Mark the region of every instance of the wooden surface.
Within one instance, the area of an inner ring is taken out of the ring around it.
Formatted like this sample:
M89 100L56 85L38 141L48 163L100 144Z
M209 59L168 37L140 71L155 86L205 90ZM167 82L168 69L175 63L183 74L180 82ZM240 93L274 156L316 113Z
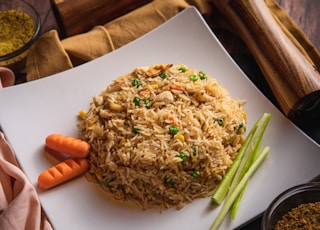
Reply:
M66 37L74 35L81 33L86 32L96 25L102 25L109 21L127 13L151 1L152 0L107 0L109 1L103 0L53 0L53 4L52 4L55 9L61 31L62 36ZM73 12L77 12L76 14Z
M320 49L320 20L319 22L320 14L320 0L276 0L288 13L319 51ZM231 54L231 55L243 70L256 85L272 102L276 104L275 99L257 64L255 59L250 55L245 55L240 52ZM51 29L56 29L60 31L59 25L52 10L52 4L51 0L25 0L30 3L37 9L41 16L42 22L42 33L43 33ZM305 123L303 118L299 124L301 129L314 138L320 139L320 127L319 118L316 118L317 122L315 123ZM261 217L259 217L255 220L239 229L245 230L255 230L260 229L261 221ZM230 38L226 38L226 41L222 36L222 44L227 44L232 47L234 39ZM104 0L107 2L117 2L115 1ZM115 15L118 12L114 12Z
M314 45L320 50L320 38L319 34L320 30L320 0L298 0L300 1L292 0L277 0L278 3L287 11L290 16L298 25L304 32Z
M303 31L313 44L320 50L320 35L319 37L320 29L320 0L298 0L300 1L292 0L276 0L288 13L291 17ZM56 20L51 5L54 3L50 0L25 0L34 6L37 9L41 16L42 22L42 33L51 29L59 29L58 24ZM106 0L104 1L110 1Z

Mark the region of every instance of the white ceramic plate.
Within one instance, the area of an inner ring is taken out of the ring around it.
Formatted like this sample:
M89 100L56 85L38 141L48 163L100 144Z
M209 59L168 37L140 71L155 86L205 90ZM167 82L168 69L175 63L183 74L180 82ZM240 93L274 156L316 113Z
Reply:
M24 171L35 186L38 174L53 165L43 154L45 136L55 132L77 137L77 114L80 109L88 109L92 97L100 92L112 79L129 72L137 66L144 66L159 63L182 63L205 72L215 78L223 85L227 87L232 95L248 101L245 107L248 117L249 129L262 113L269 112L273 115L266 132L263 145L270 145L271 153L260 169L254 176L248 186L239 209L238 215L234 221L225 221L220 229L232 229L244 223L264 211L273 198L288 187L307 181L319 174L320 148L302 133L271 104L248 79L231 59L212 33L196 9L191 7L146 35L118 50L81 66L44 79L0 90L0 124L13 147ZM208 229L218 213L219 209L210 207L210 198L199 199L180 210L168 210L162 213L157 210L142 211L136 207L120 201L114 201L93 184L82 177L47 191L38 191L43 206L55 229L97 229L129 229L133 230L182 229Z

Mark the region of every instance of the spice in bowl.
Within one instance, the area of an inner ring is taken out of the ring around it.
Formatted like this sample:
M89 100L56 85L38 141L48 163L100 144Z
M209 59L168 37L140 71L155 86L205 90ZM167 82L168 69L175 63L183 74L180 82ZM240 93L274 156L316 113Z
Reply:
M287 190L274 199L263 215L262 224L262 230L280 230L284 229L289 230L312 229L320 229L320 182L311 182L304 184L298 185Z
M275 230L287 229L288 230L295 230L300 228L307 229L315 229L320 228L320 201L318 202L301 204L298 206L292 209L284 215L281 218L277 223L275 227Z
M28 14L14 10L8 10L4 11L0 11L0 57L11 53L19 49L29 41L31 40L35 31L35 26L32 19Z
M9 68L16 73L19 73L23 71L25 67L25 62L30 48L36 41L39 35L41 27L41 22L39 14L33 6L27 2L23 0L0 0L0 66Z

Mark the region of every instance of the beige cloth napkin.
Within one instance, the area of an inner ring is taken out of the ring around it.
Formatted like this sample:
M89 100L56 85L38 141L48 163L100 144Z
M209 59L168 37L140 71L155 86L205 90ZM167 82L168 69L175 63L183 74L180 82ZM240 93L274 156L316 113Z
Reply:
M130 42L139 37L163 23L190 5L185 0L154 0L154 1L140 8L110 22L104 25L98 25L90 31L86 33L67 38L61 41L58 37L57 31L53 30L42 36L30 52L27 62L27 81L34 80L54 74L73 67L96 58L112 51ZM204 0L197 1L203 5L208 3ZM63 62L63 65L60 66L54 62L58 63Z
M154 0L154 1L132 12L114 20L104 25L98 25L89 32L67 38L63 40L59 39L57 31L52 30L43 35L32 49L27 60L27 80L29 81L52 75L70 68L74 67L108 53L132 41L155 28L184 9L191 5L195 6L203 15L211 28L217 32L218 36L224 36L224 40L232 40L233 48L224 43L229 52L249 52L243 44L235 31L214 7L211 3L215 0ZM311 63L320 69L320 54L314 46L285 11L277 4L275 0L264 0L266 4L272 13L275 19L283 30L291 40Z
M43 214L39 200L35 189L26 176L21 170L16 159L13 151L2 133L0 131L0 198L0 229L7 230L18 230L22 229L29 230L49 230L53 228Z

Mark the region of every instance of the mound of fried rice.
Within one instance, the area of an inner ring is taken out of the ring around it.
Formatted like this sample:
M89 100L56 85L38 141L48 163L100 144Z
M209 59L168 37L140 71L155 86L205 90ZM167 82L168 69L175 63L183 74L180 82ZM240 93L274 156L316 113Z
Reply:
M244 101L239 99L233 99L225 88L204 72L193 69L181 64L161 64L148 67L138 67L128 74L118 77L98 95L94 96L89 109L79 123L80 137L91 145L91 150L89 155L90 169L87 174L88 180L101 185L104 190L114 195L115 199L132 200L144 209L157 207L163 210L173 207L179 209L196 198L207 197L211 195L232 163L243 142L246 125L246 114L243 109Z

